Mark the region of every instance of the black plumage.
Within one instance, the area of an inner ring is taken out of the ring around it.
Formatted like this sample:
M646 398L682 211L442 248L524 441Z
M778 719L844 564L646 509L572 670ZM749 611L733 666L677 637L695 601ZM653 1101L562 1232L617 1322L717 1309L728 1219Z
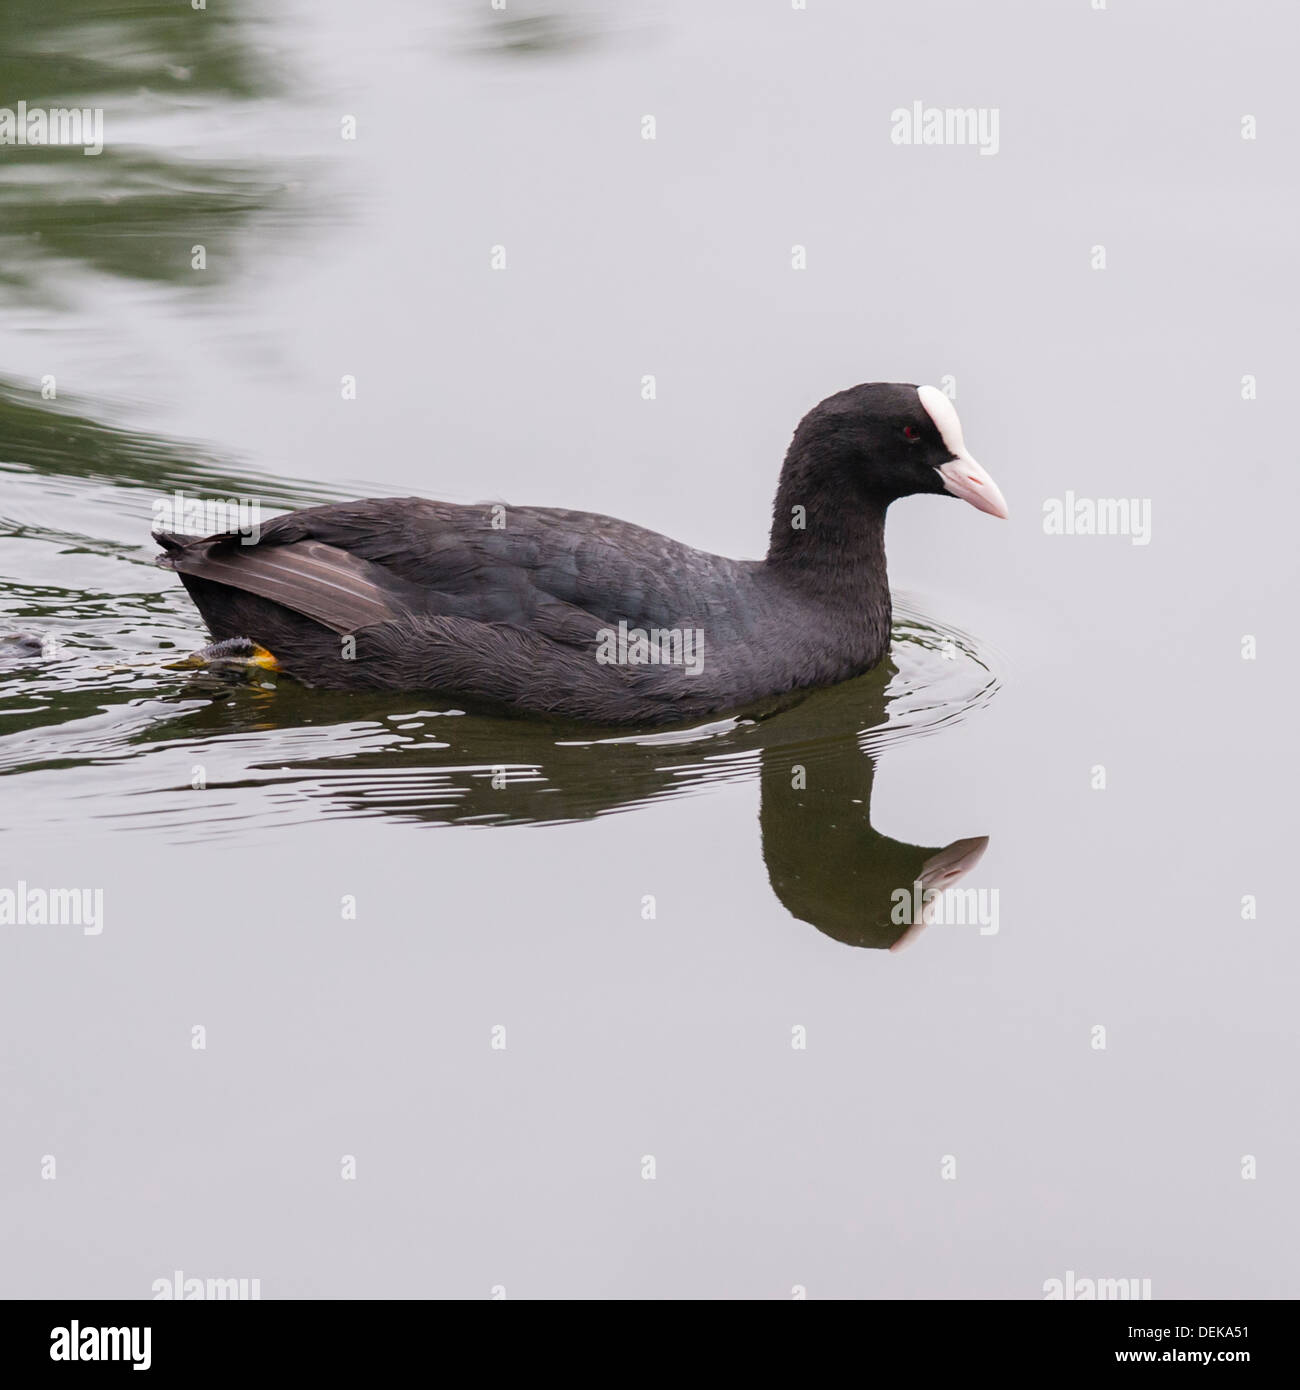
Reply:
M768 555L763 561L737 561L700 551L633 524L594 514L536 507L461 506L416 498L368 500L310 508L271 519L251 546L236 534L194 538L160 534L160 564L178 572L215 638L246 637L271 651L283 671L312 686L423 691L506 709L614 724L666 724L744 708L797 690L830 684L871 669L888 650L890 607L884 548L885 511L890 502L908 493L953 490L938 470L968 456L915 386L874 384L850 389L823 402L799 424L780 478ZM698 634L697 654L666 636L635 652L636 634ZM620 623L634 646L617 646Z

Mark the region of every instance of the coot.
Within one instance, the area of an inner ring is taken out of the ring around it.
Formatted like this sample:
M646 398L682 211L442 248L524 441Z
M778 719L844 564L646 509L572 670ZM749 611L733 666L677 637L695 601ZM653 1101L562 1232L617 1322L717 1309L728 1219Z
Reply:
M885 510L897 498L921 492L956 496L997 517L1008 515L997 485L967 451L953 403L935 387L872 382L826 398L799 422L780 474L767 557L743 562L696 550L652 531L601 515L552 508L454 505L416 498L367 500L302 509L264 523L255 545L233 532L199 538L159 533L160 565L177 571L227 660L235 652L319 688L432 692L477 706L617 725L668 724L746 708L863 673L888 651L891 611L884 546Z

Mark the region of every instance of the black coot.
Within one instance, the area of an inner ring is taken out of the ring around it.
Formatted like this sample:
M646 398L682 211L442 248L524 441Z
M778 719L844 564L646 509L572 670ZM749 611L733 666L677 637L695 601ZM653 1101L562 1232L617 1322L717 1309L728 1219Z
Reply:
M885 509L898 497L918 493L953 494L998 517L1008 514L999 489L965 449L956 411L936 387L876 383L849 388L820 403L798 425L780 475L767 557L741 562L696 550L649 530L601 515L547 508L454 505L414 498L366 500L300 510L268 521L253 546L234 533L198 538L160 534L160 565L177 571L224 654L244 650L308 685L337 689L431 692L472 704L608 724L668 724L747 707L857 675L876 665L888 650L891 611L884 546Z

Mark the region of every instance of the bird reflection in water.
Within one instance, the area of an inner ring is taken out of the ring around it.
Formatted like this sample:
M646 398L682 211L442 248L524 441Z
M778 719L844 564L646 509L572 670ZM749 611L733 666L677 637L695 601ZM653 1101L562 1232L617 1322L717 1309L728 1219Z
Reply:
M908 905L951 887L979 861L989 841L984 837L961 838L943 846L908 844L881 834L870 823L875 760L891 735L889 686L897 671L889 661L875 672L746 718L679 732L604 736L589 728L436 709L436 702L405 716L392 713L393 696L380 706L356 696L305 690L288 681L258 693L256 729L374 719L391 733L352 752L337 742L327 756L275 761L271 786L275 795L328 801L330 813L479 827L580 821L678 796L706 793L710 784L759 778L761 847L772 891L792 916L849 946L897 949L921 930ZM187 734L216 733L231 717L249 729L248 691L233 701L221 701L183 716Z

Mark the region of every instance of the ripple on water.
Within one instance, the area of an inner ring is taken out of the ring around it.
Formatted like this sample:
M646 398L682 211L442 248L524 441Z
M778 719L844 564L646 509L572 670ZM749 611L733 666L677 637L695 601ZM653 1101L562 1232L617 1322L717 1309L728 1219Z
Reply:
M993 696L998 682L993 660L967 633L923 616L911 599L898 602L890 661L882 668L760 719L719 718L685 729L591 737L580 728L477 716L396 695L375 697L308 691L287 681L199 694L168 662L203 640L179 592L99 594L87 610L74 591L21 594L24 640L0 642L0 769L28 785L23 814L63 819L70 794L80 799L79 814L125 830L144 828L180 840L236 835L327 818L383 816L457 824L552 824L587 819L758 777L775 760L816 768L845 758L875 760L901 740L927 736L961 722ZM61 638L55 621L77 613L76 634ZM43 652L32 640L53 632L57 643Z
M174 667L176 658L206 642L184 590L153 564L154 546L146 538L156 480L197 492L260 493L289 508L327 499L315 485L263 481L191 451L68 416L59 418L60 448L27 464L0 463L6 474L6 574L0 577L0 772L22 782L22 821L64 822L73 797L80 817L119 829L147 828L181 840L237 835L329 818L382 816L457 824L547 824L586 819L756 778L780 764L822 769L822 784L841 783L851 768L870 765L899 742L953 728L991 698L999 683L992 654L966 633L928 617L910 596L896 598L891 660L875 671L760 718L715 718L689 728L602 736L580 727L483 717L407 695L364 696L309 691L286 680L231 688L204 686ZM45 439L18 403L0 400L22 431ZM122 480L108 485L106 467Z

